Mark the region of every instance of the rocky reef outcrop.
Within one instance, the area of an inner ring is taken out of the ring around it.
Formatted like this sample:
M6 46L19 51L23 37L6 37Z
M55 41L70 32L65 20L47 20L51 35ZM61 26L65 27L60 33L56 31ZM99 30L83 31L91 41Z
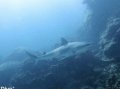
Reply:
M106 29L103 33L100 40L100 51L98 52L100 52L99 56L100 54L100 59L102 60L105 65L105 66L102 72L101 71L101 75L102 79L101 77L100 80L101 82L102 80L101 85L104 89L119 89L120 87L120 68L119 70L120 66L120 18L115 18L111 20L108 24Z
M108 24L107 28L105 32L103 32L100 42L100 48L103 60L109 61L112 60L119 61L120 59L120 18L116 18L112 20L108 23Z
M22 68L11 81L12 86L13 85L19 89L54 89L80 89L85 86L89 86L93 87L96 80L96 78L99 74L101 70L102 69L98 69L97 71L96 64L100 64L101 61L98 61L96 57L90 52L87 52L77 56L73 56L66 58L65 59L60 61L56 60L51 60L53 61L47 60L40 60L36 63L35 61L31 60L26 61ZM99 65L98 67L100 67Z

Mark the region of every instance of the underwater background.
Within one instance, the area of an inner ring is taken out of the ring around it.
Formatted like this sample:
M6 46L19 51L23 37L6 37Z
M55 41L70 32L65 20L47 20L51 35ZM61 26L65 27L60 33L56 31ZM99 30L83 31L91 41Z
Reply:
M0 88L3 89L120 89L120 0L43 0L0 0L0 53Z

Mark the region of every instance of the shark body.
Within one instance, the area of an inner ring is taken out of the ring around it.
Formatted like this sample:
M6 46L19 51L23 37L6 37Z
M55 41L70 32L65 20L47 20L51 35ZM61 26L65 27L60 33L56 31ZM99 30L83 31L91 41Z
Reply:
M88 51L91 46L91 44L90 43L82 42L69 42L65 44L60 46L60 47L57 48L51 51L46 53L47 54L41 55L39 56L29 52L30 51L25 51L25 52L29 58L35 59L38 60L36 59L41 60L55 60L53 59L61 60L74 55L78 55L87 51ZM0 66L0 71L7 70L5 69L13 68L17 69L17 67L19 67L22 62L23 61L19 62L21 61L14 61L14 58L13 60L6 62L2 63Z
M63 59L70 56L75 55L81 54L82 53L88 51L91 45L89 44L91 43L79 42L70 42L57 48L41 56L39 59L45 59L43 60L50 59Z
M91 46L91 44L90 43L82 42L69 42L66 44L62 45L59 47L51 51L44 54L45 55L37 56L36 55L29 53L31 52L26 51L26 52L31 58L35 58L41 60L51 60L56 59L60 60L65 58L68 57L75 55L78 55L87 51L88 51Z

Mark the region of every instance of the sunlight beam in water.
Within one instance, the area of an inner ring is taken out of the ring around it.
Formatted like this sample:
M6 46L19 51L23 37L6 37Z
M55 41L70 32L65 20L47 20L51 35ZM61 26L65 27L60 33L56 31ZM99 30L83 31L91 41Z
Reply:
M7 7L11 8L18 9L20 8L29 6L30 7L38 7L39 5L39 10L41 8L42 9L50 7L50 6L53 7L56 5L57 7L57 5L61 5L76 6L78 3L80 6L80 2L81 4L83 0L0 0L0 7L4 7L9 8Z
M1 11L0 18L0 35L1 45L0 50L2 50L2 54L6 54L6 53L11 51L15 49L16 48L22 47L26 47L31 48L36 50L47 49L53 46L54 44L58 42L61 37L74 37L74 35L76 36L75 32L80 28L80 26L87 14L85 13L84 15L84 12L86 9L84 5L82 4L82 0L0 0L0 13ZM49 42L49 46L48 44Z

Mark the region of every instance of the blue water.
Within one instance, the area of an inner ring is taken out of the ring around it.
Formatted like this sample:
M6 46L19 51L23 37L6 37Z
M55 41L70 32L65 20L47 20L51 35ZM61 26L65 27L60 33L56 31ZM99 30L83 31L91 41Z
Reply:
M79 37L77 33L80 28L85 21L88 14L88 12L86 8L86 5L82 3L82 0L57 0L33 0L10 0L12 1L6 0L0 0L0 46L0 54L1 56L5 56L9 54L17 48L23 48L35 50L40 51L47 51L53 49L54 45L60 41L58 40L62 37L64 37L69 40L81 40L77 38Z

